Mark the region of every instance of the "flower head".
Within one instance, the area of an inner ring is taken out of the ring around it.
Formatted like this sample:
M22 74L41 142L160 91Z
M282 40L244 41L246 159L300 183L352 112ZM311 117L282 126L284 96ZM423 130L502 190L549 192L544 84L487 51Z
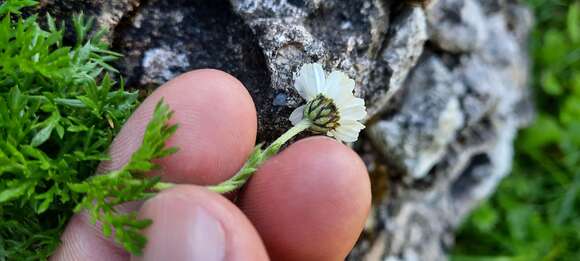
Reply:
M366 115L366 111L363 99L355 97L353 93L355 82L342 72L334 71L327 76L320 63L306 64L302 66L295 81L294 87L298 92L307 102L306 104L297 108L290 116L290 121L295 125L305 119L310 122L310 130L316 133L322 133L335 138L340 141L349 142L357 141L359 133L365 126L360 122Z

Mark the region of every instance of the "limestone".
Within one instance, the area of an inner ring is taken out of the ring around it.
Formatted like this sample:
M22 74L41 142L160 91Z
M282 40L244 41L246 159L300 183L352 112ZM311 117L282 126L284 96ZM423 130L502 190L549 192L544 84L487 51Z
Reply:
M320 62L329 70L337 69L344 71L357 81L356 95L365 98L369 108L369 117L373 117L388 105L389 101L400 89L407 74L419 57L427 37L425 11L418 7L403 11L389 29L390 2L367 0L347 1L304 1L232 0L228 3L224 1L177 1L155 0L144 3L134 16L117 29L115 44L128 56L122 66L129 76L128 85L154 86L174 75L194 68L211 67L224 70L239 78L248 88L256 103L259 114L259 140L270 140L289 127L288 114L304 101L292 88L295 71L305 62ZM182 63L190 66L175 66L170 59L155 63L154 70L144 63L147 52L160 49L173 51L175 57L185 57Z
M422 9L415 7L406 10L400 15L395 18L390 29L391 33L387 45L382 53L382 60L378 63L384 63L387 70L387 75L390 75L388 82L388 88L380 87L367 91L373 94L368 98L370 105L368 109L370 115L374 115L388 106L390 100L401 88L410 70L416 63L423 51L424 44L427 39L427 27L425 15ZM375 74L382 71L382 66L381 69L375 69ZM384 84L377 83L377 86L383 86Z
M150 83L156 83L160 85L177 76L174 71L169 68L174 68L185 69L190 66L186 56L173 50L161 47L157 48L149 49L144 55L142 62L143 72L141 79L141 84Z
M83 13L88 16L95 18L97 27L108 29L110 34L118 24L122 18L139 6L140 0L82 0L40 0L40 13L43 14L48 12L53 16L69 23L71 15ZM72 31L69 29L69 35L72 35Z
M487 38L487 33L484 15L480 5L474 0L465 0L461 1L453 0L438 0L428 7L429 32L435 44L443 50L451 52L469 52L480 48Z
M381 226L388 236L385 242L373 241L359 243L359 247L377 250L373 243L385 245L382 257L386 260L444 260L453 243L453 231L474 207L493 192L499 181L509 173L513 154L513 142L517 130L529 122L533 114L530 104L527 86L529 65L526 50L526 37L530 28L531 17L527 9L510 1L480 1L440 0L427 7L429 39L421 58L407 78L402 88L405 92L397 109L383 115L367 129L367 134L374 145L373 149L361 150L367 159L375 157L375 164L369 166L372 173L387 169L389 177L389 191L383 202L375 210L374 230ZM352 261L364 258L365 250L358 249L351 256ZM367 232L367 238L373 238L372 227ZM444 14L443 9L452 14Z
M400 111L391 118L381 120L375 124L368 127L369 136L376 142L376 148L395 165L399 164L402 170L414 178L423 178L428 172L444 155L447 146L455 138L455 133L463 124L463 114L460 109L458 94L462 86L456 84L450 71L436 57L430 57L416 67L413 74L408 80L408 94Z

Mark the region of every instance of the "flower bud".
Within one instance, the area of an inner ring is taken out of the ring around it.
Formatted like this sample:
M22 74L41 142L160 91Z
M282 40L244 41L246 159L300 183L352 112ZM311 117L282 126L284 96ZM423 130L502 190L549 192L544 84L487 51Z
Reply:
M335 129L340 125L339 122L340 119L338 109L335 104L333 100L320 94L313 99L307 103L304 112L304 117L310 120L313 125L309 128L312 132L324 134L331 130Z

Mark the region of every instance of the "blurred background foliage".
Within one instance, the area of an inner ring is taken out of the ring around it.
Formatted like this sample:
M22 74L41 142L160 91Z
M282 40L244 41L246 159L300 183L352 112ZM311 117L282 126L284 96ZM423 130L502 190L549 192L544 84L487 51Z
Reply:
M537 113L537 117L533 125L521 132L516 143L516 154L512 174L503 181L494 196L482 204L464 223L456 238L456 244L451 260L580 260L580 0L521 0L528 3L535 15L536 23L530 41L530 51L534 61L532 82Z

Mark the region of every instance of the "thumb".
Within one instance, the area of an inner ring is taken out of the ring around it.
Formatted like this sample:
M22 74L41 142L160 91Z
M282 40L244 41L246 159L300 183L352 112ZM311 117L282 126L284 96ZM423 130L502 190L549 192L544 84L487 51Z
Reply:
M146 229L143 234L149 239L142 256L134 256L131 260L201 260L205 261L218 260L268 260L265 248L255 229L241 211L229 201L220 195L210 192L201 187L189 185L181 185L160 194L145 203L140 211L140 217L152 219L154 223Z

